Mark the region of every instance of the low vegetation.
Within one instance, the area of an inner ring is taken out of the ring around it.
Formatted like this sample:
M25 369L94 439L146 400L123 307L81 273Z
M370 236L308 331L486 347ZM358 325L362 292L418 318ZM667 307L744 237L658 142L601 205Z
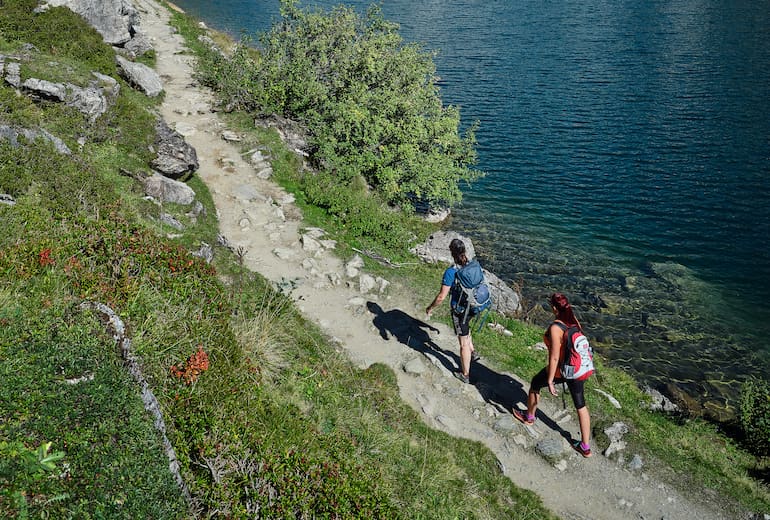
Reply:
M46 102L34 102L0 83L0 123L45 128L78 152L64 157L42 139L15 146L0 140L0 192L14 196L15 206L0 205L0 514L10 518L184 518L220 515L233 517L446 518L553 518L533 493L516 488L499 470L494 455L480 444L451 438L426 426L399 398L394 373L380 364L359 371L282 295L257 274L244 270L230 250L215 245L212 264L189 254L203 243L216 244L216 212L203 184L195 176L190 182L208 211L192 223L184 207L162 206L187 224L182 237L168 238L172 230L159 221L160 206L143 199L135 180L120 175L121 168L140 172L152 157L147 136L153 135L155 105L121 81L121 94L114 107L91 127L79 114ZM767 470L767 460L754 457L705 422L670 419L638 405L647 399L624 373L602 366L599 376L589 383L589 402L598 426L619 419L632 423L632 441L648 455L688 476L693 487L718 489L755 511L770 511L768 488L755 478ZM321 224L340 240L342 255L361 246L407 261L404 242L378 241L387 236L422 236L426 225L370 203L355 210L360 186L353 181L349 194L334 183L340 202L315 205L314 184L299 173L298 163L272 132L254 129L250 118L234 112L230 119L271 151L277 178L296 192L310 223ZM93 40L96 33L81 20L58 9L32 17L33 0L0 0L0 54L29 56L23 66L45 80L68 68L88 77L93 69L114 75L110 48ZM158 399L192 501L187 502L172 477L161 440L113 341L99 316L80 307L85 300L107 303L125 322L145 378ZM541 332L517 320L497 317L514 335L506 338L485 330L478 337L487 357L499 367L529 378L542 364L542 354L529 349ZM438 268L411 264L388 274L391 279L405 278L416 291L433 292ZM193 21L178 15L175 22L198 50L197 29ZM591 390L598 386L616 396L624 406L619 412ZM355 228L350 211L367 211L368 228ZM58 33L35 29L56 23ZM25 43L34 43L36 52L25 51ZM372 261L368 269L387 269ZM334 182L320 174L317 182Z
M0 192L14 197L15 205L0 205L0 468L0 516L12 518L183 518L222 515L234 518L268 517L405 518L551 518L535 494L517 489L500 472L494 456L479 443L457 441L427 427L399 398L394 373L382 365L359 371L312 324L306 323L290 301L257 275L244 270L233 252L216 246L211 265L189 253L203 243L216 244L215 208L199 178L189 180L207 210L193 222L182 207L145 201L138 184L120 170L142 171L150 159L155 104L121 81L121 94L115 105L93 127L76 112L47 101L34 101L5 84L0 85L0 124L44 129L64 140L74 155L60 155L47 140L0 142ZM74 81L97 70L116 76L110 66L82 59L77 37L89 43L96 33L80 19L57 10L31 17L32 1L4 1L0 10L1 53L23 59L23 73L44 79ZM80 306L84 301L108 304L124 321L143 375L158 400L191 499L188 503L171 475L161 439L102 317ZM168 238L172 230L159 220L161 210L179 217L187 226L182 236ZM108 45L97 44L91 56L112 55ZM57 24L58 32L35 31L51 22Z

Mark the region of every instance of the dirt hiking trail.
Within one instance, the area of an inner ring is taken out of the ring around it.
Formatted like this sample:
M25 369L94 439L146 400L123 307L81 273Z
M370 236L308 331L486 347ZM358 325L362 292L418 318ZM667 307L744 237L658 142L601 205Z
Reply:
M211 191L218 213L220 232L231 246L245 250L244 264L273 282L293 287L291 296L305 317L319 325L360 368L381 362L395 370L402 399L414 408L428 425L454 436L481 442L496 454L502 471L518 486L535 491L552 511L567 520L692 520L732 519L715 498L706 493L688 498L640 470L633 471L597 452L587 460L572 451L556 468L536 452L535 445L541 442L566 443L565 434L579 439L576 415L567 396L567 409L562 409L561 398L541 400L543 416L530 428L512 419L510 406L523 408L529 383L487 364L483 358L471 368L472 385L466 385L451 376L459 361L457 340L452 331L441 323L420 321L434 294L420 295L420 302L399 296L406 293L394 284L380 294L376 288L366 295L345 283L345 266L330 248L313 249L301 224L301 213L292 203L293 198L274 183L257 177L255 167L245 160L237 146L221 138L225 127L211 107L212 94L195 83L192 74L193 59L186 51L183 40L169 25L170 13L153 0L133 0L141 16L141 29L153 43L157 56L156 69L163 81L166 94L160 115L196 149L200 166L197 173ZM484 345L476 345L483 357Z

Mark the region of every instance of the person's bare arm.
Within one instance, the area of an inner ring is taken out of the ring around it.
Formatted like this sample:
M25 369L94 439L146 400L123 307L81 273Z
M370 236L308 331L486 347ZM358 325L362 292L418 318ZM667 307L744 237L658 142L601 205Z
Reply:
M442 285L440 290L436 296L433 301L426 309L426 316L429 320L433 311L433 310L441 304L449 293L450 289L450 286Z
M564 333L558 325L551 325L549 330L550 336L548 371L548 376L547 380L550 393L555 396L559 395L554 386L554 380L557 374L560 355L562 338Z

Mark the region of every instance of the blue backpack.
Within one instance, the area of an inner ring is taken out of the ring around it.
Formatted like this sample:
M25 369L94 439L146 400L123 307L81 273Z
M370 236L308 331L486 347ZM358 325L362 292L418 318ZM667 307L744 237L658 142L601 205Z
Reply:
M457 315L462 314L465 320L468 314L475 315L480 313L491 306L492 303L490 289L485 279L483 271L478 261L474 259L456 271L454 283L452 287L452 309Z

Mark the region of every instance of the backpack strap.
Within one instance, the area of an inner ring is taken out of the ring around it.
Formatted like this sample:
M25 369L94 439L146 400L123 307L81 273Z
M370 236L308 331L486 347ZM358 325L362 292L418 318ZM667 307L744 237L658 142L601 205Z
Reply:
M560 351L559 356L559 367L563 363L565 355L565 350L567 338L567 331L569 327L564 323L558 320L554 320L551 325L557 325L563 332L561 343L559 347ZM550 325L549 329L550 331Z
M560 321L557 320L553 321L551 325L556 325L560 328L561 328L563 332L566 332L569 327L561 321Z

